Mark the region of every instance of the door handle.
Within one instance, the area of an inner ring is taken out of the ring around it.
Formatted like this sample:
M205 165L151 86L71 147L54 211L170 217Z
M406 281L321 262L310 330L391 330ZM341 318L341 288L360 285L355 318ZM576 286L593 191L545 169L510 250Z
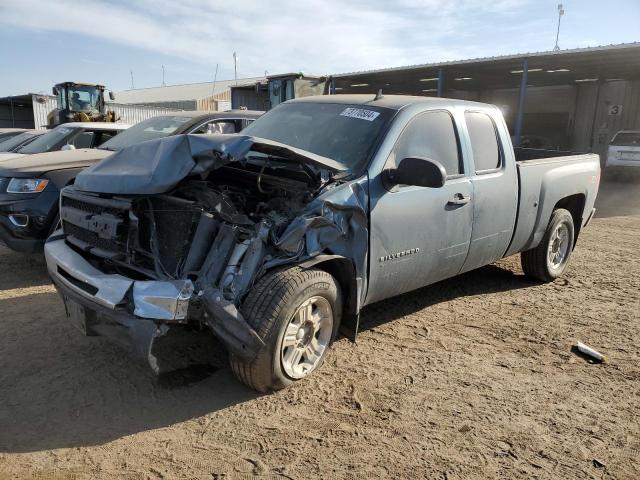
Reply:
M460 193L456 193L453 197L453 198L448 201L448 205L463 205L467 204L471 201L471 197Z

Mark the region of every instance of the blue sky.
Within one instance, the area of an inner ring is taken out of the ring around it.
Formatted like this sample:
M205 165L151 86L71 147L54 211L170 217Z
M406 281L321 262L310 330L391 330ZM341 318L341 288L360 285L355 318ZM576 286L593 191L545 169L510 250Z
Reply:
M69 80L101 83L117 91L130 88L132 69L136 88L159 86L164 64L166 84L212 81L218 63L218 79L233 79L233 51L239 53L238 76L245 77L296 71L319 74L339 73L375 68L533 51L549 50L554 46L557 16L557 0L308 0L233 1L211 0L0 0L0 96L34 92L49 92L53 83ZM640 0L565 0L560 39L561 49L607 44L640 41Z

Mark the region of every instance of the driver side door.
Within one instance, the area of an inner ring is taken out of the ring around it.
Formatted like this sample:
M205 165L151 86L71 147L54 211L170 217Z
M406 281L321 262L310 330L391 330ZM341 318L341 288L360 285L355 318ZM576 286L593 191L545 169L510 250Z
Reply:
M395 168L403 158L422 157L438 161L445 167L447 178L443 187L431 188L403 185L392 186L385 185L385 174L379 175L371 180L370 243L370 258L369 287L365 303L370 303L415 289L458 274L462 268L468 252L471 238L473 215L472 185L464 169L459 143L459 139L452 115L446 110L420 112L408 123L400 135L385 165L385 169Z

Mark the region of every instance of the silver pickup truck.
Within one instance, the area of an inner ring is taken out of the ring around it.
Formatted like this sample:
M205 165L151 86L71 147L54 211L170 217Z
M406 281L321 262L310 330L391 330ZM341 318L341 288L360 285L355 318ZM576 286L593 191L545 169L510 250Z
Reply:
M524 273L543 282L552 281L564 272L579 234L592 217L600 176L599 157L591 154L570 155L534 150L513 150L504 118L495 106L456 100L401 96L334 95L288 101L264 115L238 135L197 136L185 135L147 142L124 149L81 173L75 184L62 190L60 213L63 227L50 237L44 249L49 272L65 303L68 318L88 335L104 335L121 342L148 360L156 372L163 371L163 359L153 353L154 342L172 330L192 325L211 329L229 352L232 369L242 382L260 391L275 391L309 375L321 365L339 328L353 339L357 333L360 310L366 305L443 280L520 252Z

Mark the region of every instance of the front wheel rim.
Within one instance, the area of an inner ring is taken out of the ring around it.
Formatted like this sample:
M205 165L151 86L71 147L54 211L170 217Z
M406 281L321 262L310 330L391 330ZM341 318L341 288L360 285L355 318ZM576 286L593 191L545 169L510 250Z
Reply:
M563 265L568 255L570 247L570 238L568 226L564 223L560 223L554 230L549 240L547 260L553 269L558 269Z
M313 296L302 303L290 319L286 326L280 347L280 361L285 373L291 378L296 379L303 378L313 371L320 363L329 344L333 328L333 313L330 303L326 298L319 296Z

